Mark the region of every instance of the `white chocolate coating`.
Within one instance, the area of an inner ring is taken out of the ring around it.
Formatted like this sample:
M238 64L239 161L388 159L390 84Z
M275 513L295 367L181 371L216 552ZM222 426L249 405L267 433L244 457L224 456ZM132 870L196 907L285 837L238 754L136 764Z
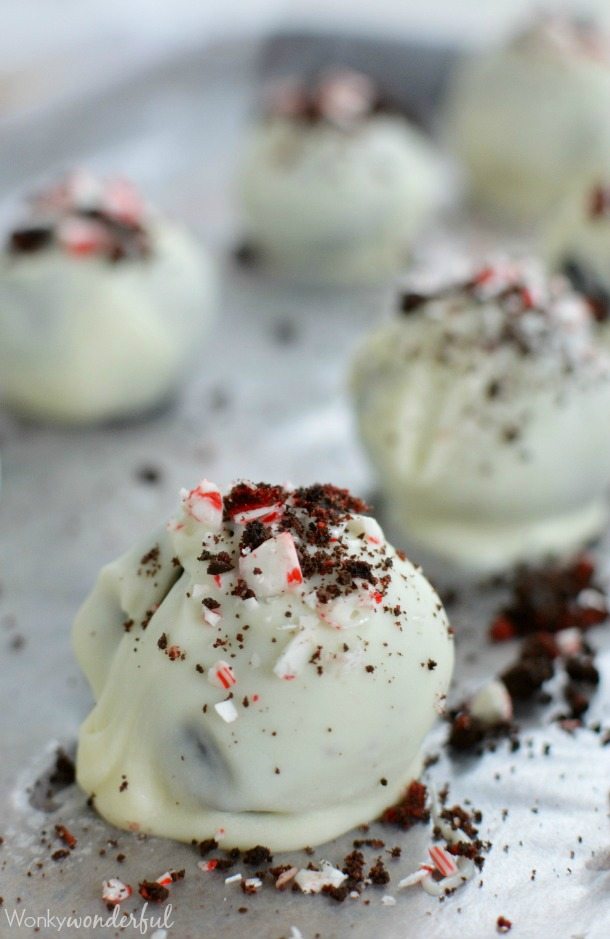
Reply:
M216 287L211 261L187 233L163 219L148 223L152 247L151 257L125 260L114 264L97 257L73 257L55 246L33 254L0 257L0 386L4 397L16 411L37 418L79 423L130 416L145 411L166 400L182 382L208 326L214 308Z
M253 132L243 164L240 185L249 236L269 264L292 275L310 280L355 282L378 279L401 268L416 235L439 202L442 179L439 158L421 133L400 116L374 115L346 130L324 121L310 124L278 116L262 122Z
M474 199L487 211L519 223L537 221L562 198L565 191L578 180L591 159L607 161L610 156L610 55L600 36L583 35L567 22L553 18L539 21L505 48L491 50L465 62L457 69L448 107L449 134L453 148L466 167Z
M500 272L472 291L459 284L380 328L362 344L353 364L352 382L360 433L396 519L412 542L459 567L486 572L573 549L600 532L607 518L606 494L610 473L610 358L595 346L588 307L561 281L546 284L541 272L512 269L509 264L505 278ZM497 296L513 282L516 291L500 303ZM522 307L523 297L534 304L533 308Z
M114 825L186 841L208 838L222 830L222 846L249 847L259 842L277 851L321 843L380 814L419 772L421 741L443 705L452 670L453 650L445 613L435 592L417 569L397 556L372 518L351 514L332 528L346 557L382 564L390 575L381 601L364 582L329 604L318 600L316 590L334 579L311 575L281 587L273 580L279 569L294 575L291 557L259 546L259 563L248 568L249 552L238 556L243 524L194 518L185 493L183 514L174 523L103 569L95 589L77 616L73 637L77 656L98 702L80 730L77 766L78 783L95 797L95 807ZM257 596L245 600L231 593L238 581L236 568L215 580L199 557L204 543L215 554L225 550ZM218 600L217 617L205 618L205 598ZM151 546L159 547L155 562L141 560ZM229 676L227 689L217 677L219 663ZM125 620L134 620L129 633L123 627Z

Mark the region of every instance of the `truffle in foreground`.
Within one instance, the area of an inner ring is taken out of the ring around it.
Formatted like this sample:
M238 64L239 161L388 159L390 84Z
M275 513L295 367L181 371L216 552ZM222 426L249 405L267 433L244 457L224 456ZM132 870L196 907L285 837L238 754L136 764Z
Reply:
M442 604L421 573L389 544L361 501L330 485L293 489L263 484L238 483L224 497L215 485L206 481L182 494L181 510L174 521L102 571L96 587L78 615L74 628L75 651L98 702L80 730L76 778L105 819L121 827L187 841L214 838L224 847L265 844L272 850L294 849L323 842L376 817L399 797L421 769L420 745L436 714L442 711L453 664L452 639Z

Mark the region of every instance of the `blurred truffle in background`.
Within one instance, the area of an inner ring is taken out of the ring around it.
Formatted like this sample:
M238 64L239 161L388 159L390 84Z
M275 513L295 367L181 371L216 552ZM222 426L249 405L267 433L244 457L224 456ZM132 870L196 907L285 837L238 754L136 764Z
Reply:
M30 417L76 423L136 416L170 399L181 384L201 344L215 305L215 276L210 258L180 226L150 211L131 183L119 178L102 180L80 169L29 199L28 211L8 235L0 260L0 384L5 401L17 412Z
M388 498L390 515L414 544L459 567L480 571L502 571L514 564L572 551L602 531L608 516L606 489L610 478L610 449L599 442L610 439L610 357L595 339L589 305L560 277L551 277L532 259L515 261L504 258L478 268L467 277L429 291L408 291L400 298L401 313L364 340L352 366L352 385L359 428L367 453Z
M467 57L456 70L448 95L447 115L449 143L466 168L472 196L480 208L502 221L521 224L539 221L592 162L610 159L610 37L592 21L556 14L537 16L507 44Z
M287 80L275 86L265 113L252 132L243 162L239 184L245 217L248 243L260 260L281 273L306 281L359 282L382 280L396 272L407 260L415 237L440 203L444 185L441 161L431 142L396 106L384 98L370 78L353 70L335 69L321 73L312 81Z

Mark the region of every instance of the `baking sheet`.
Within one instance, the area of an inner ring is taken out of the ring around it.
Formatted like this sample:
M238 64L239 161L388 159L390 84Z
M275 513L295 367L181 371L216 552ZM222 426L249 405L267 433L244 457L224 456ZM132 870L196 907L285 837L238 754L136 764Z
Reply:
M500 914L513 921L512 937L604 937L610 933L610 836L608 792L610 752L589 729L570 735L549 720L559 707L550 705L522 722L522 747L513 754L505 743L482 758L449 759L442 746L447 727L438 725L426 750L441 755L426 777L437 789L449 782L452 802L470 800L484 815L480 836L493 842L482 875L441 903L417 888L397 892L394 884L424 859L429 833L420 825L408 833L372 826L370 835L402 847L401 860L388 862L393 881L384 888L369 887L360 899L337 904L328 898L265 890L252 897L197 868L198 855L188 846L113 830L88 809L75 786L60 791L45 805L45 786L35 785L53 763L57 744L70 748L92 700L69 647L70 622L101 566L174 511L178 488L205 475L225 485L237 476L300 483L326 479L374 498L372 479L355 439L345 388L345 368L357 339L391 307L391 288L348 290L295 289L229 263L225 253L238 231L231 195L231 180L245 119L256 94L256 48L239 45L176 61L89 94L81 102L13 124L3 143L2 177L7 191L54 166L84 160L103 170L118 167L135 177L165 208L186 219L217 255L223 270L223 306L193 378L173 407L144 421L76 432L34 425L0 413L0 448L3 476L0 503L0 713L2 749L0 764L0 895L0 936L32 935L31 927L8 926L7 913L25 911L26 916L107 915L100 898L102 880L116 876L132 884L184 866L187 878L172 888L168 935L175 939L248 936L264 939L288 938L294 925L306 939L404 939L494 936ZM452 699L457 702L514 656L510 646L490 647L481 637L503 591L467 586L449 612L458 635L458 661ZM591 633L603 678L586 721L609 723L610 635L603 627ZM51 853L62 846L52 835L55 824L64 823L79 840L76 849L63 861L51 861ZM359 831L316 850L315 857L340 862ZM448 229L430 236L423 253L442 255L457 239ZM114 936L114 927L62 926L60 936ZM162 911L149 906L143 926L128 926L123 935L136 935ZM297 851L275 862L291 859L303 867L311 858ZM142 470L158 470L157 482L142 480ZM142 911L140 898L132 898L124 909ZM56 920L38 934L57 935ZM395 906L382 905L384 894L396 897ZM436 579L451 578L450 572L433 570ZM462 238L470 247L483 236Z

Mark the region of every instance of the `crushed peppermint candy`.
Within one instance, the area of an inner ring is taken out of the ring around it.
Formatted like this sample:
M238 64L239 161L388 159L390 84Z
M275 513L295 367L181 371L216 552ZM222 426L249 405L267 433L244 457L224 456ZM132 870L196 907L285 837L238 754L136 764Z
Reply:
M102 181L87 171L80 169L30 199L28 218L10 233L6 247L9 254L15 256L37 253L54 247L74 258L99 258L111 263L145 259L151 254L151 238L145 226L146 213L144 203L131 183L118 177Z
M232 700L228 699L214 705L215 710L225 723L233 723L238 717L238 712Z
M288 531L282 533L265 541L257 548L239 559L240 575L246 583L258 596L265 597L274 596L283 592L292 586L304 582L293 536Z
M263 884L263 881L258 877L250 877L252 878L247 878L242 881L242 890L246 893L255 893L259 891Z
M273 667L273 671L276 676L284 680L291 680L296 677L310 660L312 655L315 650L315 641L308 632L304 631L293 637Z
M451 876L457 873L458 869L454 859L443 847L436 845L429 848L429 854L437 870L445 877Z
M237 684L237 680L231 667L227 662L219 659L208 671L208 679L210 683L225 690Z
M185 873L184 869L180 870L171 870L166 872L156 879L155 883L160 885L166 887L180 880L184 879Z
M326 887L339 887L347 879L347 875L327 861L321 861L319 870L300 869L294 879L294 880L303 893L309 894L314 893L319 893Z
M179 493L185 512L198 522L204 524L210 531L215 532L219 531L222 525L223 515L223 499L219 487L205 479L191 490L184 489Z
M513 706L512 699L504 683L497 678L489 682L478 691L470 701L469 708L470 714L486 726L495 726L502 723L509 723L513 716Z
M104 902L110 905L117 905L129 898L133 892L132 887L117 878L113 878L103 881L102 890L102 898Z
M443 323L440 353L445 361L463 354L470 355L473 348L481 347L487 353L509 346L519 356L537 356L556 359L565 375L570 374L576 364L590 360L592 313L588 301L571 287L566 278L560 275L549 275L543 265L532 259L528 260L498 257L472 271L466 277L448 282L431 290L409 290L400 295L399 312L408 316L416 314ZM502 401L497 382L487 396Z
M337 68L323 71L308 83L294 79L285 79L273 88L268 101L268 112L270 116L295 121L308 125L315 125L323 122L342 132L350 132L366 120L379 113L398 113L397 105L379 91L372 80L365 74L346 68Z

